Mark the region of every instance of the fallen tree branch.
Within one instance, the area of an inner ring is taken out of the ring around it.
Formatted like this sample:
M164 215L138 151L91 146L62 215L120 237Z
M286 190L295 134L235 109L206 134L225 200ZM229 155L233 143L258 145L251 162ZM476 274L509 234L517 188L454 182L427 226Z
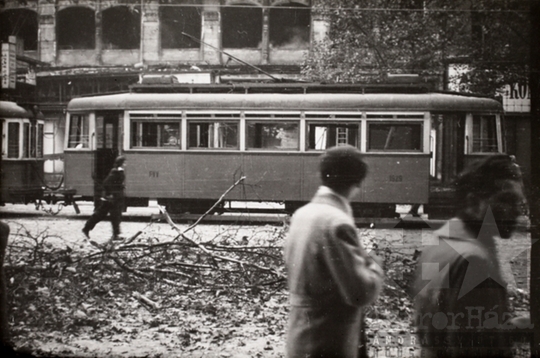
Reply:
M160 308L160 304L156 302L137 292L133 292L133 297L134 297L141 302L146 305L150 306L155 309L159 309Z

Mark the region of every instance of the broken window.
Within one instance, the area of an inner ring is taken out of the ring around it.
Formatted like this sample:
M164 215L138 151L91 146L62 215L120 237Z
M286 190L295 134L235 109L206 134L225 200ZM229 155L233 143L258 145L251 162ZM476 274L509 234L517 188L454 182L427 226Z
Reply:
M58 12L57 17L57 41L60 50L73 49L95 49L95 14L92 9L83 7L69 7Z
M309 47L310 33L311 13L310 8L304 5L296 3L287 3L271 8L269 14L269 28L270 44L273 48L290 49L305 49Z
M185 33L197 38L201 38L201 22L202 7L196 6L199 1L165 0L160 0L159 16L161 29L161 47L166 49L175 48L200 48L200 44L181 33Z
M137 49L140 45L140 31L141 25L140 12L140 8L137 7L133 8L126 6L116 6L103 11L102 16L102 22L103 44L104 48L109 49Z
M37 12L25 9L12 9L4 11L0 15L0 26L1 42L8 42L9 36L16 36L20 42L21 39L24 44L24 50L28 51L37 50L37 41L38 27Z
M262 25L263 17L262 8L258 7L242 5L234 5L221 8L222 47L227 48L260 48L262 40Z

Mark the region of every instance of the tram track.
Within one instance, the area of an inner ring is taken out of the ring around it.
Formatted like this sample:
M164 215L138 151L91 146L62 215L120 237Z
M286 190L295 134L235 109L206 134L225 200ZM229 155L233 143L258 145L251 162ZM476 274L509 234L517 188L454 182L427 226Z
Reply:
M242 211L237 209L220 213L209 214L202 219L201 223L213 225L273 225L287 223L290 219L290 215L277 209L247 209ZM54 215L50 213L54 211L54 206L49 206L47 211L40 208L36 209L32 203L28 205L7 205L0 208L0 217L5 218L35 218L41 220L69 219L78 220L87 220L91 215L94 209L89 205L80 204L80 213L76 213L73 207L69 206L64 208ZM442 226L445 220L430 220L426 218L407 216L399 218L355 218L355 222L358 227L366 227L390 229L395 228L410 229L429 228L434 229ZM165 215L159 212L159 208L144 207L146 208L129 208L127 212L123 213L122 220L126 222L145 222L149 221L162 222L166 221ZM198 220L202 215L189 213L179 214L169 214L174 222L181 224L189 224Z
M206 215L201 221L202 224L211 225L279 225L286 224L290 219L290 215L280 209L262 209L239 209ZM79 213L71 206L65 207L56 214L52 214L54 206L49 206L44 209L40 208L36 209L34 204L22 205L7 205L0 207L0 217L5 219L22 218L35 218L41 220L70 219L81 221L86 220L92 215L93 205L86 203L79 203ZM355 217L356 227L368 227L376 229L438 229L448 220L444 219L431 219L425 216L415 217L411 215L402 213L400 218L374 217ZM166 222L166 215L159 212L159 207L130 207L127 212L123 212L122 221L127 222ZM180 214L168 213L174 222L180 224L191 224L198 220L203 215L199 214L184 213ZM520 217L517 230L530 231L530 225L528 217Z

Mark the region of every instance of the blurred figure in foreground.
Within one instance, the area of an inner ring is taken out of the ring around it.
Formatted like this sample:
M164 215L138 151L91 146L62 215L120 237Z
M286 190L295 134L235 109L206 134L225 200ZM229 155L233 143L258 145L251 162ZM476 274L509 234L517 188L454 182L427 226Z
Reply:
M285 261L288 272L288 282L290 294L290 309L286 351L288 357L349 357L354 358L358 356L361 333L362 318L362 307L374 301L380 292L383 280L383 272L378 262L374 261L361 246L357 234L350 204L350 200L359 193L360 185L367 173L367 167L363 160L360 152L352 146L330 148L322 157L320 164L320 172L322 184L310 203L296 211L291 220L291 224L285 244Z
M518 329L529 327L529 320L513 317L509 310L507 288L501 272L501 267L496 250L496 238L509 239L514 231L525 202L520 169L511 156L495 155L475 163L456 179L457 201L461 206L457 212L457 217L449 221L440 229L434 232L429 242L423 242L424 249L419 260L413 292L415 300L415 322L422 347L422 357L460 357L483 356L512 357L512 338Z
M7 297L7 288L5 276L4 271L4 261L7 244L10 231L8 224L0 221L0 342L2 350L8 349L10 342L10 338L8 322Z
M124 196L125 182L124 164L126 160L124 156L118 156L115 160L113 167L103 182L104 193L100 200L100 203L93 214L88 220L82 230L85 236L89 239L89 234L92 229L109 214L113 231L113 240L120 239L120 226L122 214L124 208L125 194Z

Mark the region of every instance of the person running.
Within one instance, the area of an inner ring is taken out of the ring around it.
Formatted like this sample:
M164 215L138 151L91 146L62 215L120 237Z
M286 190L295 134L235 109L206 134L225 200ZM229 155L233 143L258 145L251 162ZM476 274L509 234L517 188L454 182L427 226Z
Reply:
M103 182L103 195L100 199L100 204L86 223L82 230L82 231L87 238L91 238L89 234L96 224L106 218L109 213L113 231L113 240L120 240L120 225L125 203L125 196L124 192L125 186L125 178L124 167L126 160L124 156L118 156L115 160L113 167Z

